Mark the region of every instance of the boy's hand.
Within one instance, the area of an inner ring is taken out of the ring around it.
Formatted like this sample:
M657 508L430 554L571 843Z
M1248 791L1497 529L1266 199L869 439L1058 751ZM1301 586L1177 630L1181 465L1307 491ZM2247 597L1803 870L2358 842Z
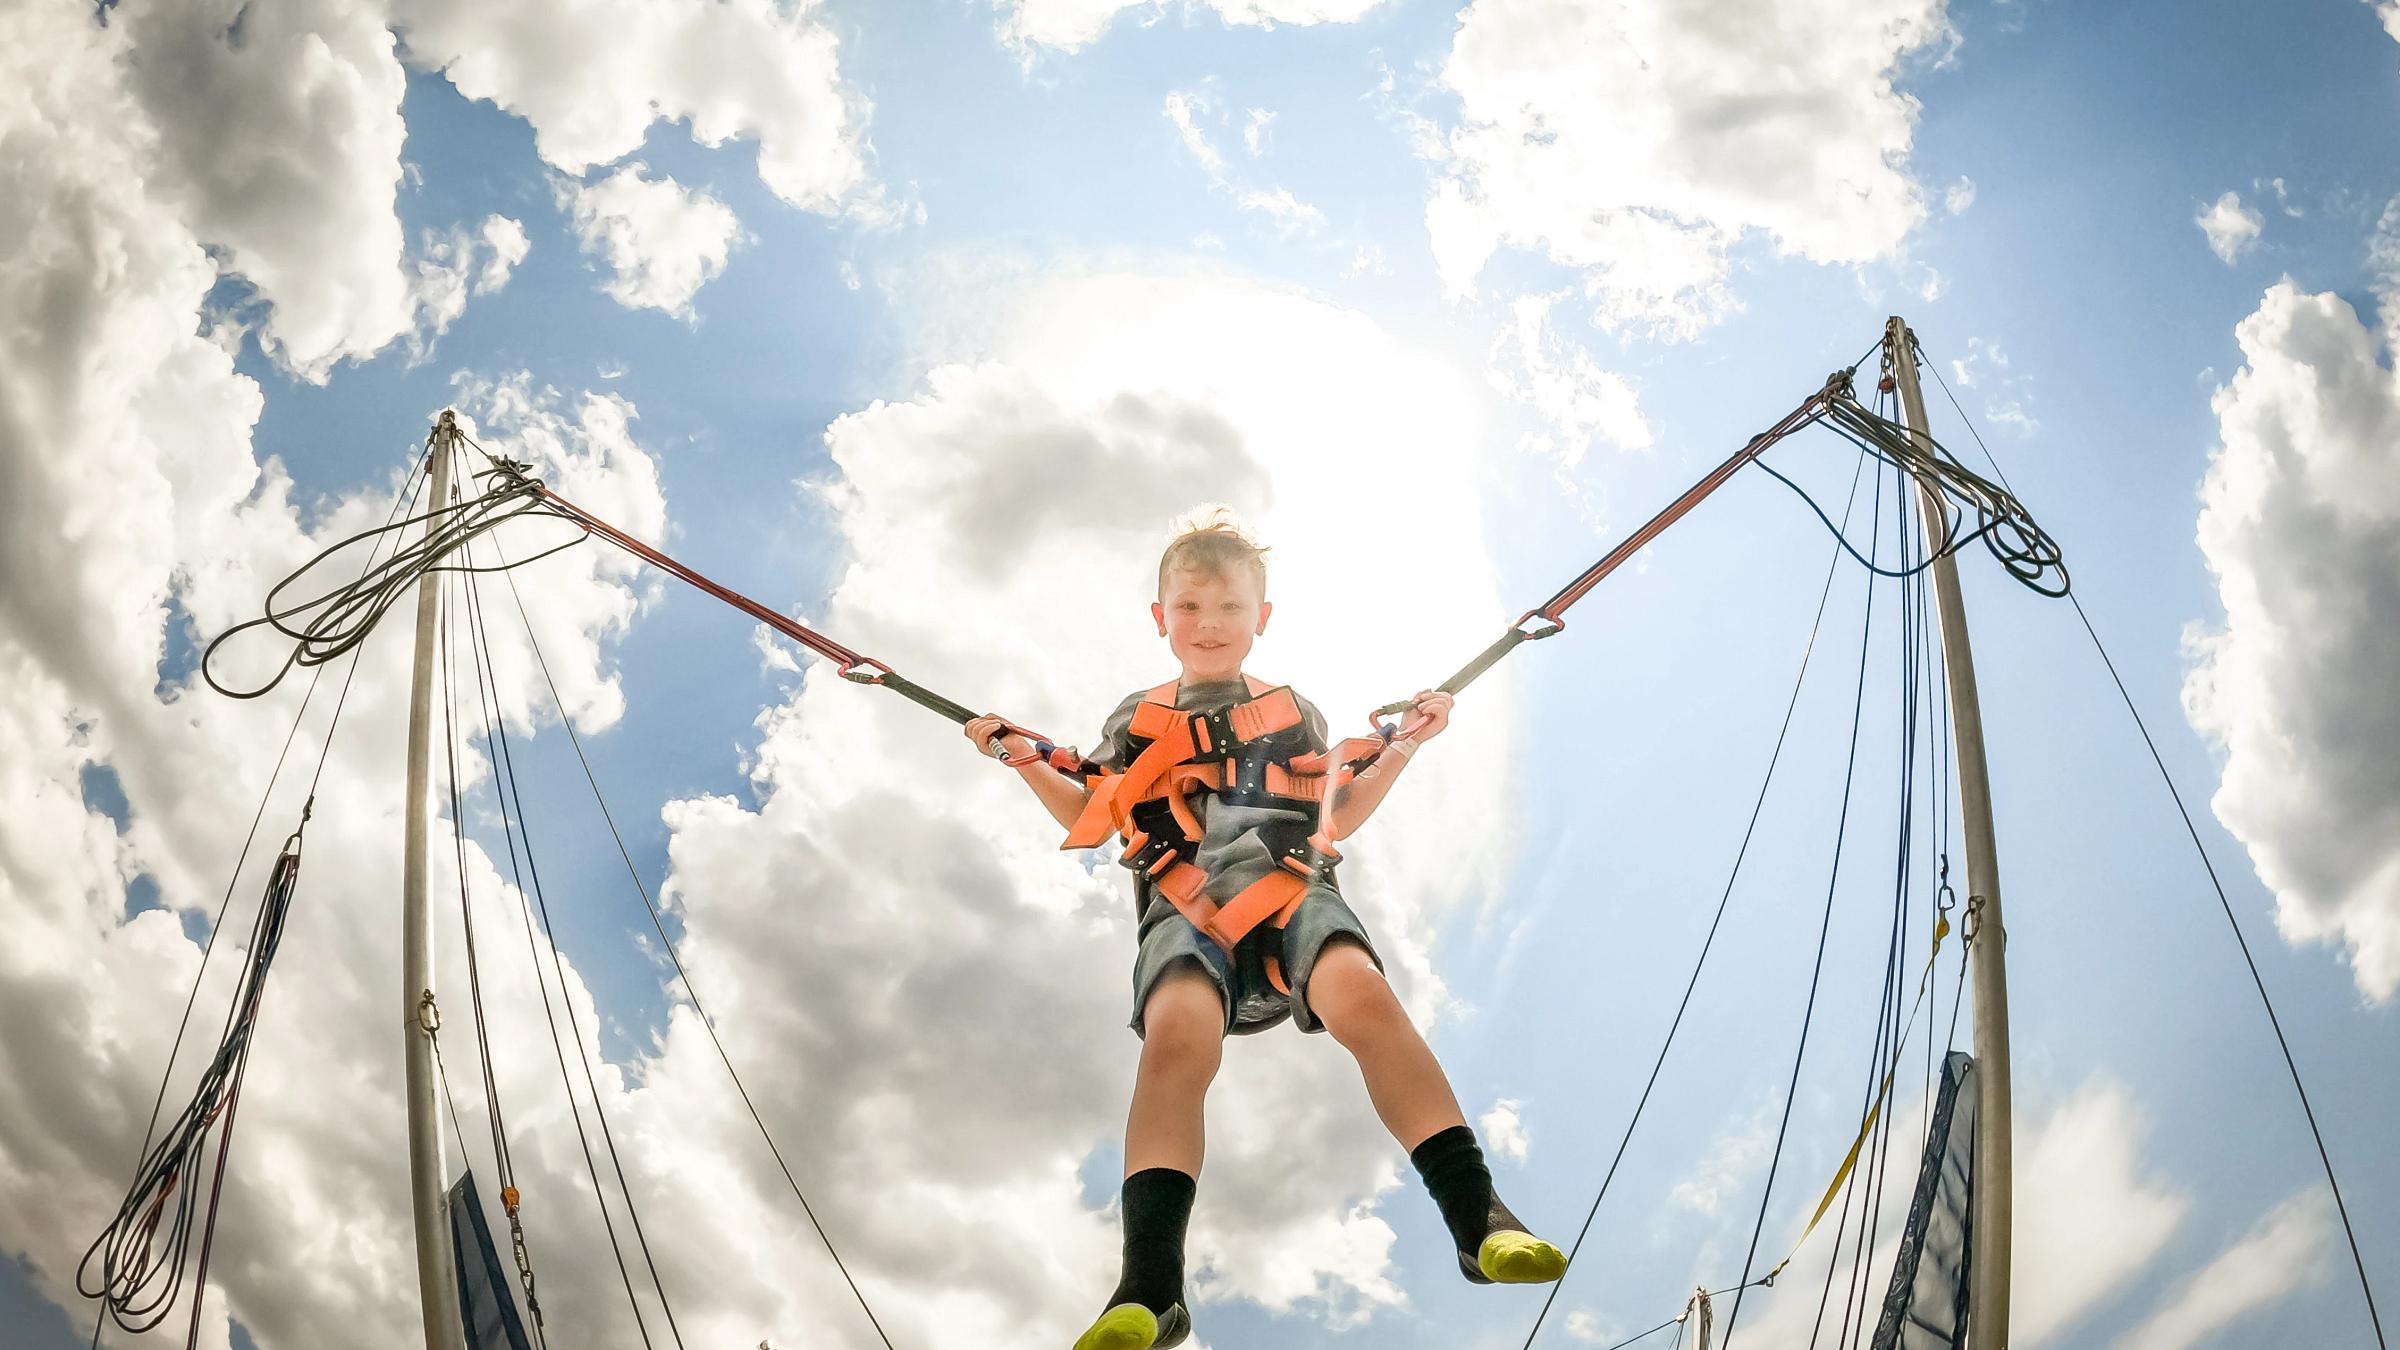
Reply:
M1454 695L1436 690L1421 690L1415 697L1414 713L1425 719L1424 725L1409 738L1421 742L1432 739L1446 729L1454 699Z
M1019 735L1002 735L1007 722L997 715L986 715L972 720L965 724L964 733L974 746L979 755L990 756L989 743L996 737L1002 737L1005 748L1011 756L1023 756L1032 750L1032 744Z

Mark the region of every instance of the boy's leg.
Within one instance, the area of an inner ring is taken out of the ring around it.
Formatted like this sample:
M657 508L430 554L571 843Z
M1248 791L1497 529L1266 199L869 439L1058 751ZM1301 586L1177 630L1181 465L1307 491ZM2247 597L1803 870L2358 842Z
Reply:
M1349 936L1336 934L1317 955L1304 992L1310 1012L1356 1059L1377 1113L1424 1178L1460 1253L1462 1271L1478 1282L1534 1283L1558 1279L1564 1269L1564 1257L1553 1245L1532 1237L1499 1199L1477 1142L1437 1061L1365 948Z
M1161 976L1143 1003L1143 1043L1125 1136L1125 1174L1129 1177L1148 1168L1171 1168L1196 1178L1204 1155L1204 1105L1206 1092L1220 1064L1225 1025L1224 1003L1212 978L1192 961L1176 965Z
M1322 948L1309 975L1305 994L1310 1012L1357 1059L1376 1113L1397 1141L1410 1148L1445 1129L1466 1124L1463 1113L1443 1070L1365 949L1345 935L1336 935Z
M1122 1276L1101 1317L1078 1339L1075 1350L1152 1350L1179 1344L1189 1332L1189 1316L1183 1306L1184 1240L1204 1150L1203 1122L1206 1091L1221 1061L1225 1005L1210 974L1188 962L1178 962L1159 978L1142 1003L1143 1048L1126 1132L1124 1180L1121 1201L1124 1235Z

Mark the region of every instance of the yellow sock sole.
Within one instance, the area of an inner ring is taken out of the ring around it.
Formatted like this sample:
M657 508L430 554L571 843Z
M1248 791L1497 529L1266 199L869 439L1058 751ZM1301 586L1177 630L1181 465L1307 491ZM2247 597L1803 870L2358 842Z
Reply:
M1521 1231L1501 1230L1489 1234L1481 1244L1478 1254L1478 1266L1486 1277L1496 1283L1519 1284L1546 1283L1560 1279L1566 1268L1565 1256L1554 1245Z
M1149 1350L1156 1342L1159 1330L1158 1318L1146 1308L1138 1304L1128 1303L1110 1307L1075 1343L1074 1350Z

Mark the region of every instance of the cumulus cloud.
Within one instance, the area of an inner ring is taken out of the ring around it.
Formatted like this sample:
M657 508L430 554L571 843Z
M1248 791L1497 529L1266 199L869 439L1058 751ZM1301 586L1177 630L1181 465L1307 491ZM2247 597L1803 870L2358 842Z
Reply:
M2190 1210L2189 1198L2146 1171L2142 1161L2148 1122L2128 1092L2114 1080L2096 1079L2069 1097L2027 1134L2020 1134L2017 1149L2019 1188L2015 1211L2013 1337L2029 1346L2046 1342L2149 1267Z
M2400 0L2366 0L2374 6L2386 31L2396 40L2400 40Z
M110 26L124 36L130 91L158 140L148 169L161 196L175 205L198 239L223 251L225 269L244 277L268 309L259 331L269 353L301 377L321 384L335 364L371 355L411 329L414 314L395 199L400 181L405 77L381 8L371 0L335 0L309 5L251 6L236 0L132 0L111 10Z
M2126 1350L2183 1350L2204 1343L2243 1317L2281 1301L2303 1286L2323 1283L2330 1273L2326 1262L2337 1236L2336 1216L2329 1192L2313 1187L2282 1202L2245 1235L2168 1294L2157 1311L2117 1343Z
M692 299L697 290L723 271L742 230L734 211L712 195L688 189L671 177L645 179L646 165L637 162L594 184L561 184L558 190L584 253L603 259L613 273L603 289L627 308L651 308L684 318L693 317Z
M1073 53L1098 39L1124 10L1142 10L1144 24L1156 22L1166 9L1166 0L993 0L1002 13L1001 34L1012 44ZM1356 21L1377 7L1384 0L1196 0L1229 24L1262 27Z
M1575 271L1603 324L1689 338L1737 307L1727 254L1749 232L1765 235L1779 254L1825 263L1861 263L1890 255L1926 212L1922 190L1907 168L1918 104L1894 83L1903 63L1951 38L1942 0L1875 0L1864 7L1827 0L1750 9L1737 24L1705 7L1655 0L1600 7L1568 0L1476 0L1463 11L1438 81L1460 104L1455 125L1423 129L1423 147L1440 168L1426 218L1445 291L1469 295L1500 248L1531 250Z
M2075 1333L2082 1319L2141 1280L2153 1267L2191 1208L2189 1197L2150 1170L2145 1161L2148 1119L2123 1084L2098 1077L2038 1115L2022 1109L2017 1137L2012 1342L2032 1348L2089 1343ZM1850 1239L1834 1243L1835 1215L1794 1249L1818 1200L1822 1174L1803 1169L1807 1181L1778 1191L1783 1236L1766 1244L1770 1253L1793 1251L1792 1264L1775 1289L1812 1291L1804 1296L1761 1296L1744 1306L1741 1337L1773 1350L1795 1350L1832 1335L1841 1315L1838 1305L1819 1327L1817 1291L1831 1266L1837 1287L1850 1279L1858 1221L1848 1196L1835 1205L1848 1218ZM1882 1234L1868 1260L1871 1286L1879 1296L1887 1282L1913 1194L1926 1114L1912 1093L1904 1092L1892 1122L1896 1135L1890 1184L1881 1189L1874 1230ZM1772 1135L1772 1116L1762 1119L1754 1154L1741 1131L1747 1160L1725 1176L1736 1188L1750 1188L1752 1198L1734 1206L1739 1241L1747 1238L1757 1182ZM1851 1140L1847 1132L1817 1145L1820 1165L1830 1169Z
M0 674L12 689L0 716L0 904L0 1018L7 1022L10 1072L0 1076L0 1233L46 1295L71 1308L73 1265L120 1193L199 951L183 927L211 911L297 699L219 700L168 659L177 614L207 635L256 610L266 583L324 544L382 518L397 476L300 510L280 465L258 460L249 443L260 391L198 327L218 273L193 223L217 218L179 182L151 171L157 146L132 69L133 25L101 27L73 6L17 6L0 13L0 54L40 67L0 79L0 201L11 243L0 268L0 572L45 584L0 588ZM262 1345L400 1343L413 1322L390 1010L393 925L380 921L397 867L389 764L397 761L404 677L387 642L360 669L338 755L317 788L302 887L252 1063L203 1334L221 1346L237 1321ZM596 558L527 580L558 637L551 654L568 686L596 704L607 681L588 633L625 605L622 583L598 578ZM627 465L545 464L655 527ZM551 1243L558 1287L570 1303L601 1256L562 1230ZM112 774L126 806L124 827L83 801L84 774ZM563 1211L575 1187L535 1149L528 1181ZM471 404L496 447L528 452L499 408ZM278 833L299 817L299 784L287 780L267 816ZM294 763L312 762L325 737L323 701L294 746ZM204 1011L229 997L230 965L217 960L200 998ZM262 857L234 887L237 929L255 898ZM128 888L147 877L163 907L128 914ZM512 716L527 718L522 681L509 682ZM396 458L416 436L398 428Z
M1773 1145L1772 1110L1762 1109L1718 1132L1692 1174L1678 1182L1669 1192L1668 1205L1711 1216L1717 1214L1729 1191L1744 1184L1765 1165Z
M2194 223L2203 233L2211 250L2224 263L2231 265L2245 252L2255 247L2263 228L2263 216L2255 209L2244 205L2237 191L2228 191L2213 202L2202 207L2194 217Z
M304 507L282 467L251 447L261 392L199 327L218 271L196 226L216 209L153 167L159 144L133 70L134 24L100 26L72 5L0 9L0 215L12 244L0 261L0 570L44 584L0 587L0 847L0 1005L11 1071L0 1077L0 1235L46 1296L71 1309L74 1264L122 1191L199 951L185 927L206 925L298 700L297 684L253 703L218 699L171 652L178 625L204 638L257 611L266 585L325 544L382 520L419 429L389 428L394 473ZM399 1125L391 880L398 873L395 782L405 699L405 646L383 633L366 648L333 757L315 791L300 893L265 1006L210 1282L206 1343L224 1346L238 1322L259 1345L402 1344L416 1324ZM642 531L664 533L664 506L623 404L551 395L521 377L461 389L460 406L492 449L518 456ZM554 1326L574 1344L614 1341L597 1227L558 1135L566 1116L528 1036L498 1048L504 1087L531 1136L518 1156ZM597 727L622 706L600 644L627 624L635 602L625 562L587 548L560 555L521 579L572 713ZM530 661L501 633L502 715L537 726ZM463 284L497 284L520 236L487 221ZM498 930L516 917L481 851L467 850L482 919ZM637 1189L664 1190L692 1170L668 1150L631 1159ZM494 1014L521 1028L537 1003L529 983L490 987ZM265 815L274 838L299 820L304 780L287 776ZM582 1055L599 1055L590 996L570 963L558 991L583 1014ZM292 764L312 764L326 742L327 693L298 732ZM85 775L113 776L123 802L123 825L83 801ZM254 904L265 858L253 855L226 922L239 932ZM198 1000L203 1020L231 995L225 943ZM725 1109L715 1083L661 1108L669 1118ZM629 1111L625 1077L602 1069L608 1110ZM442 988L465 987L454 939L443 944ZM128 890L146 880L160 906L129 914ZM687 1294L722 1273L669 1268ZM197 1064L188 1044L174 1091L187 1092ZM703 1174L713 1201L744 1193ZM723 1221L669 1215L698 1234ZM704 1325L734 1344L741 1325Z
M2226 613L2222 627L2192 632L2187 645L2197 660L2184 685L2185 714L2225 755L2215 814L2246 846L2261 878L2275 894L2277 925L2288 941L2342 943L2361 992L2382 1002L2400 988L2400 707L2390 696L2391 672L2400 665L2400 475L2393 472L2392 447L2400 437L2400 388L2386 362L2388 334L2381 339L2335 294L2306 294L2288 280L2273 286L2235 331L2245 364L2212 398L2220 439L2203 486L2197 534Z
M1970 177L1962 176L1944 192L1944 203L1947 213L1954 216L1962 214L1971 207L1977 196L1977 185Z
M1470 443L1467 391L1362 317L1313 300L1231 280L1107 274L1049 279L967 278L928 300L952 331L927 350L919 389L839 418L826 437L839 476L817 485L849 562L813 621L916 678L1069 740L1084 741L1125 690L1159 679L1148 579L1171 520L1205 501L1229 502L1275 546L1276 622L1251 665L1266 678L1292 681L1333 714L1381 701L1395 669L1433 668L1476 645L1477 617L1498 612L1471 508L1445 519L1442 557L1336 529L1324 513L1357 474L1432 472ZM686 958L723 1013L737 1055L774 1053L787 1069L762 1106L844 1163L827 1201L886 1286L931 1309L930 1269L956 1298L942 1334L974 1344L1037 1346L1087 1315L1114 1276L1114 1215L1087 1210L1076 1175L1119 1131L1137 1042L1124 1029L1133 925L1119 873L1055 851L1056 827L1007 775L979 767L952 727L904 702L838 681L813 661L789 699L765 711L751 759L756 805L710 796L671 804L672 897L693 934ZM1400 1303L1383 1197L1399 1189L1400 1153L1367 1111L1339 1047L1285 1031L1231 1045L1211 1120L1210 1159L1192 1234L1193 1291L1201 1306L1236 1298L1345 1325ZM1506 688L1482 703L1449 755L1358 838L1344 877L1410 1007L1429 1018L1446 1002L1427 955L1435 923L1469 896L1504 832L1486 797L1503 783ZM1442 629L1368 652L1349 641L1348 592L1366 576L1427 590ZM926 775L859 775L861 759L937 767ZM995 660L994 631L1042 631ZM1326 1163L1299 1175L1285 1165L1296 1150Z
M1588 519L1597 524L1597 512L1576 472L1594 442L1606 442L1628 450L1646 449L1654 439L1635 390L1621 375L1601 368L1581 345L1555 328L1550 313L1565 294L1520 295L1510 301L1509 315L1494 343L1487 372L1495 389L1531 409L1542 421L1545 429L1525 434L1519 449L1553 461L1560 488L1578 501Z
M837 34L822 18L820 0L538 0L497 7L466 0L389 0L393 22L405 40L411 61L442 72L466 97L489 100L531 124L543 160L574 175L637 151L654 121L687 122L695 141L711 147L741 138L757 142L759 178L781 199L803 209L883 220L894 213L866 172L866 102L840 80Z
M1476 1120L1484 1144L1494 1156L1524 1163L1529 1155L1529 1136L1522 1121L1520 1100L1503 1097Z
M516 265L529 253L530 243L520 222L493 214L474 233L459 225L446 232L427 230L421 238L418 254L411 264L410 297L416 320L409 342L413 362L429 357L433 342L463 315L470 295L486 295L504 288Z

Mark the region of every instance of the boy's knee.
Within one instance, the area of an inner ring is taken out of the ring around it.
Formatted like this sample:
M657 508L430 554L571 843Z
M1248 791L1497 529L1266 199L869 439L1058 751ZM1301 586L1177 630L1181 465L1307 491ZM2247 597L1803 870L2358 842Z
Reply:
M1143 1022L1144 1060L1213 1067L1219 1056L1224 1032L1224 1002L1211 977L1194 966L1180 966L1161 978L1145 1002Z
M1355 941L1338 935L1321 951L1310 974L1307 995L1310 1012L1339 1040L1354 1031L1371 1028L1399 1010L1397 999L1366 949Z

